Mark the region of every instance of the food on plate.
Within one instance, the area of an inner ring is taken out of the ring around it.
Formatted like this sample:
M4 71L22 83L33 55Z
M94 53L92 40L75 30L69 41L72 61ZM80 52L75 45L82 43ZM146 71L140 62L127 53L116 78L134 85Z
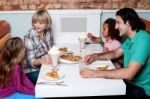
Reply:
M78 62L82 59L80 58L82 57L70 54L66 54L68 55L64 55L60 56L60 59L64 59L65 60Z
M59 48L59 51L63 52L67 52L68 50L68 48L64 47L63 48Z
M46 73L45 75L49 77L55 78L59 78L59 75L57 70L53 70L51 71Z
M100 66L96 68L97 70L104 71L109 69L109 66L107 65L105 66Z

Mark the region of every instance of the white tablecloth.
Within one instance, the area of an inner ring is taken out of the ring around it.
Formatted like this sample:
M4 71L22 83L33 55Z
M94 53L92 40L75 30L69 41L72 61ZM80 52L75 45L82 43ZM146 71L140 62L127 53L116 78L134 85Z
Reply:
M73 97L90 96L96 96L121 95L125 95L126 89L125 82L124 84L123 80L98 78L82 78L79 73L79 64L58 64L60 65L60 69L61 73L65 75L66 76L62 79L67 86L46 85L42 84L36 84L35 93L36 91L36 97ZM45 71L49 71L51 68L51 66L50 65L42 65L41 70L39 75L38 80L37 82L41 82L46 81L43 76L43 73L44 75ZM92 67L104 65L108 65L112 68L114 68L113 63L112 65L111 61L98 61L89 65L88 67ZM71 48L75 50L77 48Z

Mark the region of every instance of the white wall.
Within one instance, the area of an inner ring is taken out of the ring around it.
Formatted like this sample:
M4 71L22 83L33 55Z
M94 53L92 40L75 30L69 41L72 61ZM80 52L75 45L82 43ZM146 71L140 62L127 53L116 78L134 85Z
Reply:
M99 36L100 26L100 16L101 10L49 10L49 12L51 16L53 23L52 22L52 27L54 35L56 42L60 43L63 42L67 42L74 43L78 42L77 36L78 38L79 34L80 33L64 33L60 32L60 17L63 16L86 16L84 17L88 16L88 20L87 20L90 25L87 25L87 31L85 32L92 32L97 36ZM32 28L31 21L32 16L35 11L1 11L0 14L0 20L6 20L10 23L11 27L11 33L13 37L16 36L23 38L23 37L27 31L31 28Z
M102 10L102 13L101 15L100 14L101 12L101 10L49 10L49 12L52 18L53 22L53 33L54 31L56 41L63 42L78 42L77 37L80 34L76 33L60 33L60 15L84 15L84 16L88 15L90 16L88 20L92 25L90 26L88 26L88 28L87 32L92 32L97 36L99 36L100 32L100 23L101 23L102 24L106 19L111 17L114 18L115 18L115 16L116 10ZM28 30L32 27L31 24L31 18L33 14L36 11L1 11L0 14L0 20L6 20L10 23L11 27L11 32L12 36L18 36L22 38ZM143 18L150 20L150 10L137 10L138 14ZM100 20L100 17L101 16L101 18Z
M101 27L102 25L102 24L106 19L112 17L110 18L115 18L115 15L117 10L102 10L101 16L102 14L101 19L102 17L101 22ZM150 10L136 10L139 15L141 18L146 18L144 19L150 20Z

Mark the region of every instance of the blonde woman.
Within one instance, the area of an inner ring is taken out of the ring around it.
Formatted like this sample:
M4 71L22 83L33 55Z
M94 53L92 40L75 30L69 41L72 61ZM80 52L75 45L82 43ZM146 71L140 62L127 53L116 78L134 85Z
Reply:
M33 28L29 30L25 36L24 37L25 46L26 50L26 64L27 68L25 68L29 71L27 71L27 75L34 85L36 83L38 77L39 71L41 64L47 63L51 63L51 61L47 54L48 50L52 47L54 42L53 41L53 36L51 32L51 26L52 22L51 18L49 14L46 10L39 10L33 14L32 19L32 24Z

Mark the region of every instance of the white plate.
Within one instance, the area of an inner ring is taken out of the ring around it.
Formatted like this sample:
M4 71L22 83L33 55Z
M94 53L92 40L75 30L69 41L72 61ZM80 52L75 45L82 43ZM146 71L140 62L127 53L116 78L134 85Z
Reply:
M78 61L72 61L60 58L59 60L61 63L70 64L78 64L80 62ZM75 54L72 55L79 56L81 55Z
M109 66L107 70L111 70L114 69L110 66L105 64L93 64L95 65L90 65L86 68L97 70L99 70L96 68L101 67Z
M58 72L59 77L57 78L55 78L47 76L46 75L47 72L51 72L49 71L47 71L43 73L43 77L45 80L52 81L60 80L64 78L66 76L64 74L59 71Z
M61 59L58 60L62 63L69 64L78 64L80 62L76 61L71 61L59 58Z
M73 50L72 52L69 48L67 48L67 52L63 51L60 51L61 54L73 54ZM62 46L62 48L63 48L63 47Z

